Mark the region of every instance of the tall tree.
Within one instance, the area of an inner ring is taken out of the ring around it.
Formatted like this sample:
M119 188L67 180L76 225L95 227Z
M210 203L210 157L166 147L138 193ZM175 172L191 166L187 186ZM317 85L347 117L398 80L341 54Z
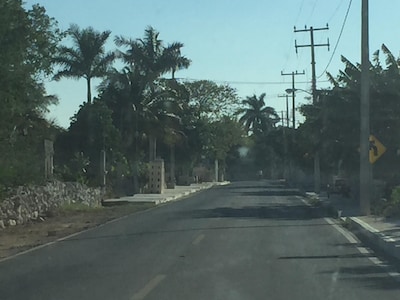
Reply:
M279 117L274 108L269 106L265 106L265 92L258 97L254 95L243 100L242 104L246 107L239 110L239 114L241 114L240 120L244 125L247 131L250 131L257 135L257 134L266 133L275 127L275 126L279 120Z
M140 115L145 119L141 120L147 125L144 130L148 134L149 140L149 154L150 160L154 159L156 155L156 138L160 133L161 123L161 119L167 116L171 117L170 104L172 103L168 93L163 86L160 86L160 77L165 74L171 72L174 74L176 70L186 68L190 65L190 61L181 54L182 43L176 42L168 45L164 45L163 41L159 39L159 33L152 27L147 27L143 38L134 40L121 37L115 39L117 46L129 48L124 52L119 52L119 55L127 66L127 69L133 84L134 89L130 96L129 102L134 103L136 118ZM163 101L168 97L169 101Z
M163 41L159 39L159 32L150 26L145 29L145 33L143 38L134 40L125 38L120 36L115 39L117 46L129 48L126 52L120 52L119 54L123 61L134 68L134 72L138 72L142 77L143 75L150 88L152 83L162 75L170 72L174 74L178 70L188 68L191 62L191 61L181 54L181 49L184 45L178 41L171 44L165 45Z
M0 55L0 136L1 142L0 147L0 184L22 184L28 181L40 179L42 163L39 159L43 144L43 138L51 138L53 126L45 120L44 115L48 106L57 102L56 97L47 95L44 86L44 79L51 73L55 49L62 36L55 20L47 15L45 9L37 4L25 10L22 1L17 0L0 0L0 43L2 48Z
M99 32L90 27L81 30L77 25L72 24L67 32L70 37L71 37L74 47L60 46L56 61L62 68L55 74L54 79L58 80L64 77L77 79L84 78L87 84L87 103L91 103L92 99L91 90L91 80L94 78L100 78L105 76L111 65L114 60L114 53L105 51L105 45L111 33L110 31Z

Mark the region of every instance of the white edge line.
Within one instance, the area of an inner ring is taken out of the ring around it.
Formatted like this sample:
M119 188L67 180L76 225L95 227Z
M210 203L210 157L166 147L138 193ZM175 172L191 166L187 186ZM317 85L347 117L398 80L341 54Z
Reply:
M356 244L360 243L359 241L353 234L334 222L331 218L330 218L325 217L324 220L331 225L339 232L352 244ZM386 273L391 277L398 281L400 278L400 273L392 271L387 270L388 266L388 265L375 256L368 256L367 258L374 264L381 267L386 269ZM374 255L374 253L366 248L361 246L356 246L356 248L360 253L365 255L370 254Z
M352 244L358 244L359 242L357 238L352 234L337 224L330 218L325 217L324 220L331 225L338 231Z
M352 233L345 229L341 226L337 224L330 218L325 217L324 219L327 223L331 225L340 233L352 244L356 244L360 243L358 239ZM356 217L350 217L353 221L358 223L359 225L364 227L368 230L374 233L379 233L379 231L373 227ZM387 269L388 266L378 258L374 256L369 256L368 259L376 265ZM365 255L368 254L375 254L365 247L357 246L355 247L360 253ZM398 281L400 280L400 273L392 271L386 270L386 273L391 277ZM308 206L312 206L301 196L295 196ZM388 240L391 238L387 238Z

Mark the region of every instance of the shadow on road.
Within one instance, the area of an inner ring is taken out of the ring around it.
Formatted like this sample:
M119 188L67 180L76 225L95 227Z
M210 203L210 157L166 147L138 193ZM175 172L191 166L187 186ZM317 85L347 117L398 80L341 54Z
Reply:
M328 255L320 255L300 256L286 256L280 257L277 259L284 260L289 260L308 259L338 259L338 258L342 259L351 258L370 257L374 257L374 255L370 254L354 253L356 254L348 254L340 255L336 254Z
M65 239L58 241L61 243L73 242L77 241L107 239L114 239L118 240L135 236L142 237L140 236L155 235L172 234L190 232L212 231L246 229L259 229L278 228L293 227L297 228L304 227L312 227L331 226L330 224L325 222L320 223L304 224L280 224L258 225L229 226L223 226L207 227L209 226L188 228L180 229L171 229L152 231L147 231L133 232L103 235L90 236L80 235L75 236Z
M193 218L235 218L258 219L268 219L291 220L307 220L331 216L325 209L318 207L309 207L302 205L271 205L269 206L246 206L238 208L226 207L220 207L216 208L195 210L191 213Z
M260 182L244 183L236 183L231 185L221 186L216 188L221 189L227 192L238 194L242 196L257 196L261 197L266 196L300 196L304 194L298 189L294 188L289 188L282 184L274 182L264 182Z
M265 196L301 196L302 194L299 190L295 189L269 189L267 190L258 191L246 192L241 192L241 195L244 196L260 196L258 197Z
M379 265L361 265L363 266L345 267L341 267L338 269L321 272L321 274L330 274L339 273L339 280L344 280L346 281L351 280L356 282L358 286L362 285L368 288L374 289L391 290L395 289L400 290L399 277L392 277L387 274L388 269ZM367 255L359 253L361 254L355 254L353 258L360 257ZM376 255L370 254L368 256L374 257Z

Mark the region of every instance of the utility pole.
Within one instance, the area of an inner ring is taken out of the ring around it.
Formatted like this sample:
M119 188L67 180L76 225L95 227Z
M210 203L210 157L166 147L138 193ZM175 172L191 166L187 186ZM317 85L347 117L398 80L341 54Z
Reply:
M298 48L306 47L310 47L311 49L311 56L312 76L312 94L313 104L315 104L317 100L316 89L316 77L315 64L316 66L315 57L315 47L319 47L324 46L328 47L328 51L329 51L330 43L329 45L329 40L328 38L327 43L323 44L315 44L314 41L314 31L328 30L329 28L327 24L326 27L320 28L315 28L311 27L309 28L305 27L305 29L296 29L296 27L294 27L294 31L295 33L302 32L310 32L310 44L300 45L297 44L297 41L295 41L295 47L296 53L298 52Z
M284 159L283 162L283 176L285 180L289 180L288 176L290 172L289 168L287 167L289 166L288 155L287 135L286 131L289 126L289 123L288 112L286 109L286 126L285 128L284 117L284 111L281 111L282 126L283 144ZM288 110L288 95L286 95L286 106ZM283 96L279 96L278 94L278 97L285 97Z
M370 121L369 113L370 115L369 82L369 67L370 63L369 58L369 37L368 4L368 0L362 0L362 17L361 55L361 88L360 111L361 118L360 125L360 204L360 209L362 214L369 215L370 213L370 202L371 180L371 166L369 160L369 145Z
M278 98L281 98L285 97L286 99L286 127L289 127L289 106L288 102L289 103L288 99L289 95L287 93L284 95L278 95Z
M288 129L290 125L289 118L289 96L287 92L285 95L278 95L278 98L282 98L285 97L286 99L286 128L283 122L283 149L284 153L283 170L283 176L286 181L287 181L289 180L289 176L291 173L290 163L288 155L288 148L287 133L287 129ZM283 121L284 118L283 111L281 117Z
M309 28L305 27L304 29L299 29L299 30L294 27L294 33L301 32L310 32L310 44L301 45L297 45L297 41L295 41L295 49L297 54L298 48L305 47L311 47L311 55L312 77L312 99L314 105L318 101L317 97L316 78L315 63L316 65L315 58L315 47L320 47L324 46L328 47L329 52L329 38L326 44L314 44L314 31L328 30L329 28L327 24L326 27L320 28L315 28L311 27ZM320 170L320 161L319 150L317 149L314 155L314 192L318 194L320 193L320 184L321 179Z
M292 114L292 124L294 130L295 128L295 90L296 92L295 85L295 76L300 75L304 75L305 73L304 71L300 73L296 69L295 73L293 70L291 73L283 73L283 71L281 71L281 75L284 76L292 76Z

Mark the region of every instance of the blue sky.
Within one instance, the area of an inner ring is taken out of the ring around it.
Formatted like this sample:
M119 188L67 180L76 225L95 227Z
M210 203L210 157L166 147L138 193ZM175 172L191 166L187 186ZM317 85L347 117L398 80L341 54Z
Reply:
M304 28L304 26L323 27L328 23L329 30L315 32L315 43L326 43L329 37L331 46L330 51L325 47L316 48L316 72L319 77L316 87L324 88L329 86L323 72L332 58L327 70L336 76L343 65L340 60L340 55L344 55L352 62L360 62L361 10L361 0L353 0L343 32L336 51L333 51L339 36L350 0L162 0L67 0L26 0L26 8L36 3L45 7L49 16L54 17L59 23L60 29L67 29L72 22L83 28L91 26L100 31L111 30L112 36L107 46L109 50L114 50L113 37L117 35L133 38L141 38L147 25L151 25L160 32L160 38L166 43L177 41L184 43L183 54L192 60L192 64L188 70L178 72L176 76L182 78L215 80L219 83L228 83L237 90L240 97L266 93L266 103L280 111L285 109L284 98L279 98L291 84L291 76L281 76L281 72L305 71L306 75L296 76L297 88L309 90L311 77L310 48L302 48L295 52L295 38L298 44L310 44L310 33L293 33L293 27ZM396 57L399 55L400 45L399 31L400 27L400 0L370 0L370 53L379 49L382 43L386 44ZM86 86L84 81L65 79L58 82L47 82L47 93L59 95L60 103L52 108L48 118L55 119L60 126L68 127L69 119L86 99ZM308 101L304 98L307 94L297 93L297 106ZM94 86L93 95L97 94Z

